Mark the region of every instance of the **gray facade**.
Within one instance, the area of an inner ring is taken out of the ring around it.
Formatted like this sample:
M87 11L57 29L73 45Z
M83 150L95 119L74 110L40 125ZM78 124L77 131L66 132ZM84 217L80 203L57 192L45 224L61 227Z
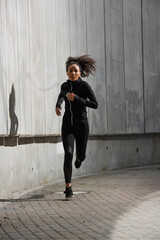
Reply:
M70 55L79 55L87 53L93 56L97 62L97 76L90 76L87 80L92 86L98 98L99 106L98 111L89 110L89 119L91 127L91 134L116 134L160 132L160 110L159 91L160 87L159 74L159 66L160 58L159 49L160 23L159 19L160 5L159 0L122 0L56 0L0 0L0 63L1 99L0 112L1 116L0 135L7 135L15 131L11 127L11 123L18 124L17 135L54 134L60 134L60 128L59 121L54 112L55 104L61 83L67 79L65 71L65 60ZM11 94L11 102L9 100Z
M99 160L99 169L96 164L88 163L91 168L82 168L81 174L95 171L102 168L113 168L144 165L159 162L159 154L158 149L160 126L160 66L160 0L50 0L0 0L0 114L1 118L0 127L0 161L1 169L6 188L4 195L9 192L31 186L32 184L47 183L62 177L61 168L63 160L63 150L55 140L60 134L62 117L58 118L55 113L55 105L61 84L67 79L65 68L65 62L68 56L76 56L88 53L97 60L97 72L95 76L90 76L86 79L90 84L95 92L99 105L98 110L88 110L90 129L90 134L97 138L88 145L92 156L98 157L97 153L104 160ZM126 135L131 137L134 133L141 136L140 146L143 145L143 152L148 147L149 155L140 155L141 162L136 162L133 154L131 160L127 157L131 148L137 154L136 150L139 146L135 138L128 141L124 139ZM112 152L106 154L107 136L117 136L116 140L111 139L109 143ZM12 177L9 183L5 177L9 171ZM21 165L25 168L19 177L18 175ZM50 145L44 136L53 138ZM40 136L39 142L35 142L35 136ZM55 174L48 177L48 171ZM26 186L22 185L20 181L24 181ZM14 157L14 163L10 159ZM13 187L13 183L18 187ZM105 141L102 137L106 136Z

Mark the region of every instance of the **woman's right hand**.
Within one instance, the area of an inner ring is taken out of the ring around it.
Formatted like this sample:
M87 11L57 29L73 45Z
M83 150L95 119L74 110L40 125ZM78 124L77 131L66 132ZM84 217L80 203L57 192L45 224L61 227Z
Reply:
M61 114L61 107L57 107L55 111L56 111L57 116L60 116Z

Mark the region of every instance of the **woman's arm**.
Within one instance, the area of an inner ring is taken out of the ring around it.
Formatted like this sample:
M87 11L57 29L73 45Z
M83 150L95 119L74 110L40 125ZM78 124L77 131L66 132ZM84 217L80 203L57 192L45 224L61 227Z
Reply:
M56 110L55 110L57 115L60 116L61 114L61 105L64 99L63 90L62 92L62 88L61 86L61 91L58 97L56 105Z
M96 109L98 108L98 103L94 93L92 89L88 83L86 83L87 91L87 96L89 100L84 99L76 95L75 94L74 99L80 103L81 103L88 107Z

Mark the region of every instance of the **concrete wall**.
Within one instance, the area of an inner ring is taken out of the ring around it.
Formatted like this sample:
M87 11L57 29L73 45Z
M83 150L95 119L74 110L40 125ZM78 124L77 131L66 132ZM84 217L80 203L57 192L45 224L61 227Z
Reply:
M0 114L1 118L0 127L0 171L3 180L0 185L3 197L10 191L22 189L37 184L50 182L63 177L62 173L63 157L62 144L54 141L46 142L44 136L52 136L54 140L60 132L62 118L55 115L55 105L61 84L67 79L65 71L65 60L70 55L74 56L88 53L97 60L97 71L96 76L91 76L86 79L91 85L96 94L99 104L98 110L88 109L90 129L90 134L95 135L96 139L89 142L89 149L92 148L92 154L88 155L88 165L74 175L92 172L105 168L115 168L148 164L158 162L160 154L158 149L159 137L151 133L160 133L160 99L159 95L160 83L159 79L160 45L160 23L159 19L160 7L160 2L156 0L65 0L0 0ZM128 135L137 134L137 139L125 140L124 136ZM135 160L138 153L134 151L143 145L139 160ZM101 139L102 136L121 136L114 139ZM107 156L106 144L110 144L111 153ZM34 137L38 135L41 140L37 143ZM143 153L150 150L149 155ZM135 157L130 160L130 154ZM9 135L20 136L13 138ZM10 180L6 177L11 174ZM91 162L96 159L96 164ZM142 137L138 141L138 135Z
M90 129L92 134L107 134L160 132L160 113L159 90L160 86L159 75L159 47L160 23L159 19L160 5L158 0L149 1L145 0L83 0L27 0L0 0L0 79L1 83L0 106L1 121L0 128L0 135L6 135L17 132L15 127L18 123L17 134L24 135L47 134L60 134L60 121L55 115L54 110L55 104L61 83L67 79L65 71L65 60L70 55L91 54L97 61L97 76L90 76L87 80L92 86L98 98L99 107L97 111L89 110Z
M63 147L60 138L56 143L56 138L50 137L42 141L43 138L34 138L28 137L28 139L20 137L18 140L13 137L9 139L5 137L2 144L2 138L0 138L0 157L1 155L0 164L1 179L0 184L0 198L11 197L14 192L34 187L38 185L42 185L55 182L63 179ZM81 168L77 170L73 166L73 177L89 174L102 171L124 168L136 166L141 166L160 163L160 136L149 134L147 135L136 135L126 136L122 135L114 136L99 136L99 138L92 136L88 142L87 157ZM15 144L15 140L17 145L13 147ZM12 146L8 146L12 143ZM74 160L75 162L75 155Z

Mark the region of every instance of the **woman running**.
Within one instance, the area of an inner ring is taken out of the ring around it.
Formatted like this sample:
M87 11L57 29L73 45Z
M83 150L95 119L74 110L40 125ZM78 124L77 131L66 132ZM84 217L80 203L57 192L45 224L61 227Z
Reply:
M72 169L72 163L74 148L74 139L76 142L76 154L75 167L79 169L86 156L86 150L88 138L89 130L87 114L86 107L97 109L98 105L95 95L92 90L89 84L81 79L81 77L86 77L96 71L96 64L95 60L89 57L89 55L85 55L78 57L68 57L66 64L66 71L68 76L68 80L61 85L61 89L56 105L56 113L59 117L61 114L61 105L64 99L65 103L65 112L63 117L62 130L62 138L64 150L64 172L66 187L65 193L66 199L73 196L71 185Z

